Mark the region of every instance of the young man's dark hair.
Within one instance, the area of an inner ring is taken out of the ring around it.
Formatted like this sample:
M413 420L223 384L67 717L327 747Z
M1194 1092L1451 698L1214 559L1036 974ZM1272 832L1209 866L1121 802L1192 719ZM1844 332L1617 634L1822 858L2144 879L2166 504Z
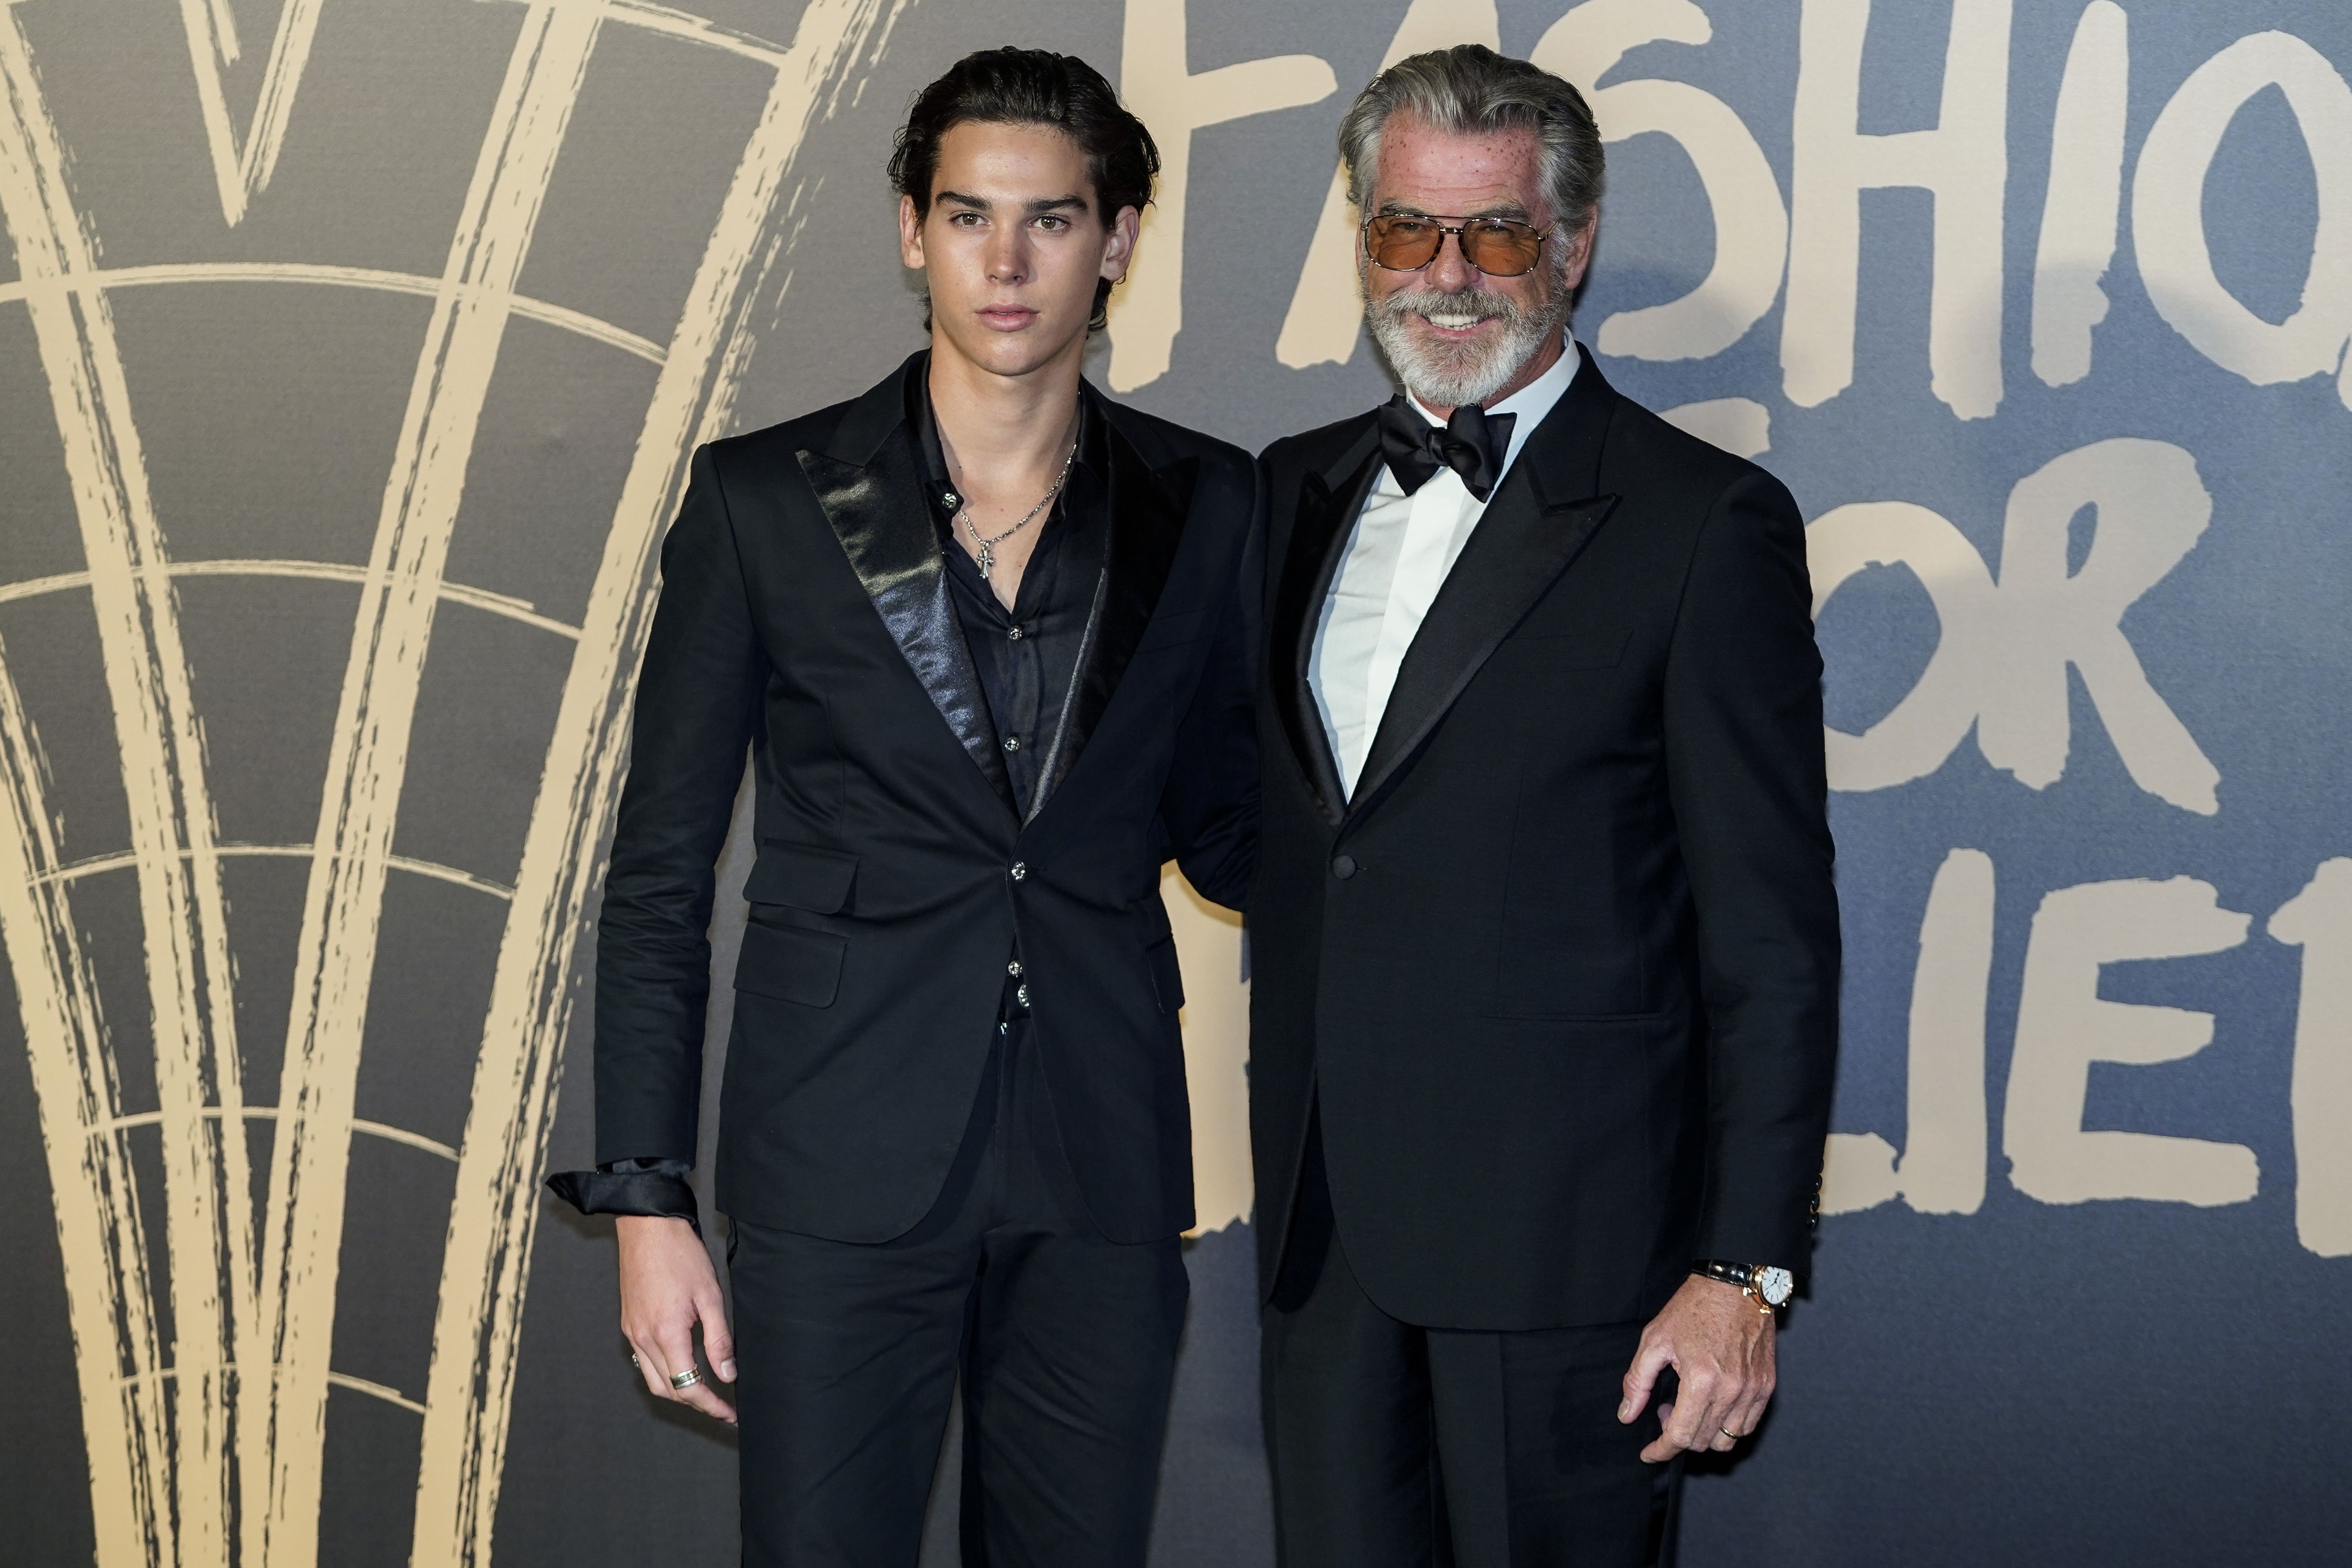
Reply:
M893 191L912 199L919 217L928 215L940 145L949 130L964 122L1051 125L1073 138L1087 158L1102 223L1108 226L1125 207L1140 210L1150 203L1161 160L1144 123L1123 107L1106 78L1082 59L1045 50L1007 47L976 52L961 59L916 96L887 166ZM1090 328L1104 329L1112 283L1106 279L1097 289Z

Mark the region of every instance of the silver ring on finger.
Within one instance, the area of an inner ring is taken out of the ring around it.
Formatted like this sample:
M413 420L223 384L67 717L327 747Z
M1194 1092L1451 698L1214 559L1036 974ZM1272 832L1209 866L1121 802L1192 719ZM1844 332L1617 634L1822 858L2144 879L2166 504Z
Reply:
M690 1368L671 1375L668 1380L674 1390L682 1391L701 1382L701 1375L698 1369Z
M641 1368L642 1364L638 1353L631 1352L629 1357L633 1367Z

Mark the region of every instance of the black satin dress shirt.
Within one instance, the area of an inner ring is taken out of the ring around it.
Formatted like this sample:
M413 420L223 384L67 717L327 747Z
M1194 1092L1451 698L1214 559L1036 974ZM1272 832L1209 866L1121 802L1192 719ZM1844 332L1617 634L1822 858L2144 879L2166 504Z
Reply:
M1099 415L1082 401L1077 455L1055 504L1031 528L1043 528L1009 609L980 572L956 513L960 499L950 478L928 395L918 380L911 382L909 417L921 450L933 516L940 533L951 597L981 683L1022 816L1034 816L1067 760L1055 767L1058 738L1073 695L1102 575L1108 530L1106 439Z
M1061 732L1076 689L1102 579L1108 535L1108 437L1100 415L1082 398L1077 455L1055 504L1029 527L1042 529L1010 608L1002 602L960 537L960 497L951 480L923 374L908 377L908 418L920 452L927 500L940 539L950 595L980 680L1019 811L1025 820L1039 810L1069 761L1058 755ZM699 1229L698 1204L687 1179L691 1166L678 1160L633 1159L550 1176L548 1188L583 1212L687 1218ZM1009 984L1003 1005L1008 1016L1026 1011L1022 987Z

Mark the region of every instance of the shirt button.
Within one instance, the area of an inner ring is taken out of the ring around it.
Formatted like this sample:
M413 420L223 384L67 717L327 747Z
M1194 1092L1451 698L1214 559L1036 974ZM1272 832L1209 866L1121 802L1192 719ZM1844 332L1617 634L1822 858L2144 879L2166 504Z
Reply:
M1028 986L1024 984L1017 987L1015 994L1017 1003L1024 1008L1030 1005L1031 999Z
M1016 752L1021 750L1022 742L1017 735L1007 737L1003 743L1003 749L1010 752Z
M1024 967L1019 961L1015 960L1009 963L1007 966L1007 972L1010 976L1018 977L1024 973Z
M1015 861L1010 868L1010 875L1013 880L1018 881L1025 879L1027 868L1024 862Z
M1007 635L1010 640L1021 640L1025 635L1023 627L1017 625L1010 627Z
M1343 854L1334 858L1331 863L1331 869L1335 878L1343 880L1350 879L1359 871L1359 865L1351 857Z

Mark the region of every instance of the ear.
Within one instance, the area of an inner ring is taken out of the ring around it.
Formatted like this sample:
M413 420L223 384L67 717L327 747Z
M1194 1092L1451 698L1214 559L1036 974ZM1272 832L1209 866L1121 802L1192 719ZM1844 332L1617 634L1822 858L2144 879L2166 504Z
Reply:
M899 201L898 214L902 264L908 268L921 270L926 265L923 245L921 218L918 216L911 195L901 195Z
M1123 279L1131 266L1139 235L1140 213L1134 205L1120 208L1110 225L1099 275L1102 279L1116 282Z
M1572 291L1580 284L1589 267L1599 220L1597 211L1581 228L1563 242L1566 257L1563 265L1563 288Z

